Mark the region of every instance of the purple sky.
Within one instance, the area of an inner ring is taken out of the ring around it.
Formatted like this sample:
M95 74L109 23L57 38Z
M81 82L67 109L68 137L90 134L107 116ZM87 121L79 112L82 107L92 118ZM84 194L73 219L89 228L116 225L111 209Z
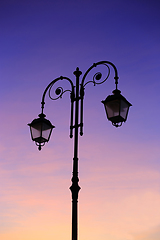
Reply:
M79 174L81 190L79 196L79 240L91 240L160 240L160 149L159 144L160 98L159 94L160 84L160 17L159 13L160 5L159 1L144 1L92 0L72 1L31 0L26 1L0 0L0 29L1 33L0 56L0 77L1 81L0 94L1 101L0 168L0 240L36 240L71 239L71 195L68 188L71 184L73 149L73 141L69 139L70 103L68 92L60 100L52 101L47 97L44 112L55 127L50 140L40 152L31 140L27 123L31 122L40 112L40 105L42 94L46 86L54 79L62 75L70 78L75 82L73 72L78 66L83 73L95 62L106 60L113 62L117 67L119 75L119 88L128 101L132 103L127 122L123 124L121 128L115 128L107 121L101 100L105 99L114 89L113 71L105 84L94 87L91 83L86 86L84 105L84 136L79 139Z

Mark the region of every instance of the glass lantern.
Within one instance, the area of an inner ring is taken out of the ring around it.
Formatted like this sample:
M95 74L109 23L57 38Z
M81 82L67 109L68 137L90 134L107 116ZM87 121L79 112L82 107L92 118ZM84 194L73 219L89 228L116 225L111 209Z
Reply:
M40 151L42 146L47 142L49 141L51 134L53 128L55 128L55 126L53 126L49 120L45 119L46 115L45 115L42 113L38 115L40 117L36 119L35 119L29 124L28 124L30 127L31 136L32 140L36 142L36 144L39 148Z
M127 101L126 98L121 95L121 91L116 89L112 92L113 94L114 95L110 95L103 101L102 102L104 105L108 120L112 122L112 124L116 127L118 127L122 125L122 122L125 122L127 119L129 108L129 107L133 105Z

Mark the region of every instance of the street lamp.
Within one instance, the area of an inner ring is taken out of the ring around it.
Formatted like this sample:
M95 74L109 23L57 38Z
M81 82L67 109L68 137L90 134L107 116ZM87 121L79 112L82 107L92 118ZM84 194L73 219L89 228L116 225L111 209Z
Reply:
M110 74L110 66L114 69L115 76L114 76L116 88L113 92L113 95L109 95L103 102L105 108L108 120L112 122L115 127L120 127L127 119L128 112L131 105L121 94L121 91L117 89L118 81L118 74L117 69L114 64L108 61L99 61L101 62L94 63L84 74L80 84L79 83L80 76L82 73L77 66L76 71L72 72L76 77L76 83L75 87L72 80L67 77L62 76L53 80L49 84L44 91L42 98L41 106L42 110L41 114L39 114L39 118L33 120L29 125L30 127L31 137L41 151L41 147L45 145L45 143L49 141L52 130L56 127L52 125L50 121L45 118L45 114L43 113L46 93L48 92L49 96L52 100L56 100L61 97L64 93L68 91L70 92L71 106L70 131L70 138L73 138L73 130L74 128L74 146L73 169L72 184L70 188L72 195L72 240L77 240L78 224L77 208L78 202L78 195L80 188L78 184L79 180L78 175L78 130L80 127L80 135L83 136L83 109L84 91L87 84L92 82L95 85L104 83L108 78ZM108 73L106 77L102 80L102 74L99 72L96 73L91 80L85 83L86 78L91 70L100 65L102 65L108 68ZM56 88L55 93L58 97L52 98L50 93L52 88L56 82L61 80L67 80L71 86L70 90L65 90L61 87ZM80 123L79 120L79 113L80 115ZM74 122L73 119L73 114L74 116ZM78 108L80 104L80 109Z

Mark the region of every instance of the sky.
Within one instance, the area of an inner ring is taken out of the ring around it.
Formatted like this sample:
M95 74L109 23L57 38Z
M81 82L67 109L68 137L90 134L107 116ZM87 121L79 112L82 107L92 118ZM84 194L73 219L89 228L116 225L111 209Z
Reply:
M75 85L75 77L73 73L78 66L82 72L82 76L93 63L106 60L114 63L118 70L119 78L118 87L127 100L132 103L127 120L120 128L116 128L107 120L102 102L115 89L113 68L107 81L101 85L95 86L91 83L86 86L84 104L84 135L79 137L79 184L81 188L79 194L78 239L83 240L160 240L160 234L160 144L159 129L160 113L159 109L160 101L159 91L160 87L160 17L159 13L160 5L159 0L124 0L120 1L94 0L61 0L57 1L51 0L0 0L0 7L0 104L1 108L0 129L0 240L67 240L71 239L71 194L69 188L71 184L73 156L73 140L69 138L70 108L70 97L68 91L58 101L51 101L47 95L44 112L46 116L56 128L53 131L49 142L39 151L31 138L28 125L41 112L40 105L43 92L47 85L54 79L60 76L69 77ZM67 84L62 82L63 87L68 88Z

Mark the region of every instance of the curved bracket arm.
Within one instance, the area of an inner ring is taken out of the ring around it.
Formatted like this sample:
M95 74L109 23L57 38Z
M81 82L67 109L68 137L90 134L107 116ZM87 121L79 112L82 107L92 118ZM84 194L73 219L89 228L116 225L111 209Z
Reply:
M84 89L85 85L86 85L91 82L95 85L97 84L101 84L105 82L108 78L110 74L110 67L108 65L112 66L114 70L115 74L114 79L115 79L116 89L117 91L118 80L119 76L118 78L118 72L116 67L112 62L106 61L99 61L101 62L94 63L85 73L83 77L80 86L81 84L80 91L81 107L80 124L80 135L83 135L83 105L84 93ZM88 82L84 84L85 79L88 74L93 68L98 66L99 65L105 65L108 69L108 73L105 79L98 83L97 81L96 83L96 80L100 80L102 76L103 75L99 72L98 72L93 76L93 80L92 81L88 81Z
M81 83L81 87L84 87L87 83L92 82L96 83L93 81L91 81L87 82L84 86L84 82L86 78L86 77L88 74L93 68L98 66L99 65L104 65L108 67L109 72L105 80L101 82L101 83L105 82L108 78L110 74L110 69L108 65L111 65L113 68L115 72L115 78L114 76L116 87L117 90L118 78L119 78L118 76L118 72L116 67L112 62L106 61L99 61L101 62L94 63L85 73L82 79ZM96 77L96 80L100 80L100 79L102 75L101 73L98 73L93 76Z
M45 101L45 97L48 90L49 90L49 95L50 99L55 100L56 100L61 97L62 97L62 96L66 91L70 91L71 93L71 102L74 101L74 86L72 81L67 77L59 76L61 77L59 77L55 79L51 82L49 84L44 91L42 98L41 106L42 110L42 114L43 112ZM60 80L64 80L64 79L69 81L71 85L71 90L65 90L64 92L62 87L58 87L55 91L56 95L60 95L56 98L52 98L50 92L53 86L56 82Z

